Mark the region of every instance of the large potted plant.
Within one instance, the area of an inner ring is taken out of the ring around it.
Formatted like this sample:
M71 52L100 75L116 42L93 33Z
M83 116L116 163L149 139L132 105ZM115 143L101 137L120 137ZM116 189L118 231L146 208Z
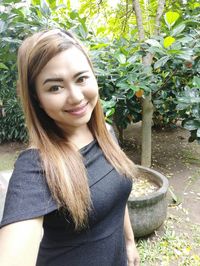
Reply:
M150 234L162 225L162 224L166 218L167 212L167 192L169 184L166 177L160 173L156 171L146 167L138 166L139 170L138 180L133 184L133 189L129 198L128 203L130 218L132 225L134 231L135 237L142 237ZM140 182L142 179L142 187L137 189L137 182L141 183ZM137 190L141 190L142 193L140 195ZM143 185L148 184L148 189ZM136 187L134 190L134 186Z

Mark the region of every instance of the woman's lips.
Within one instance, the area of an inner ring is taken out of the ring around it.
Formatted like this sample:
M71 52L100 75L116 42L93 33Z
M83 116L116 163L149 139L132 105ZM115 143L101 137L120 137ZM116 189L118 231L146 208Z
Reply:
M86 113L88 103L87 103L83 105L82 106L71 109L64 111L70 114L75 116L79 116L85 114L85 111Z

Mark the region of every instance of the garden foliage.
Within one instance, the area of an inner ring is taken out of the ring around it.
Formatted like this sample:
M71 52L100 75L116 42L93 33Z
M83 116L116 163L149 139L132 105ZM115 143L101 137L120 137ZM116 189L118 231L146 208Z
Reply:
M134 36L127 39L121 37L104 47L99 54L101 61L99 65L104 72L100 73L101 94L102 98L105 102L107 120L112 117L118 126L125 129L130 122L137 122L141 120L141 99L151 91L154 108L153 122L155 126L175 126L177 120L181 120L184 127L191 131L190 142L195 139L199 140L200 110L199 100L200 60L200 33L199 28L200 22L199 11L200 9L198 5L193 7L184 6L182 10L166 12L162 22L161 32L159 36L146 40L139 49L139 44ZM153 55L153 65L149 68L145 68L142 64L141 57L149 52Z

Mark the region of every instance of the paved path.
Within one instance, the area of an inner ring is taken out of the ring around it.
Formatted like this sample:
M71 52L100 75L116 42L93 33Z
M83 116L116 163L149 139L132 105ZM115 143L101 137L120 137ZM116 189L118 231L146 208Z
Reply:
M9 171L1 171L0 174L0 221L1 221L3 213L3 211L5 200L8 184L10 177L12 173L12 170L7 170Z

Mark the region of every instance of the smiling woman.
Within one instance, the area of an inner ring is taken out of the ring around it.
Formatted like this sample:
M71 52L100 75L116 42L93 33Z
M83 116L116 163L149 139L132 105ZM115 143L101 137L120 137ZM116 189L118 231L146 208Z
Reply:
M0 266L12 265L14 260L16 266L61 266L65 265L76 266L112 266L139 265L139 259L135 244L126 203L132 187L132 180L136 173L136 167L126 156L115 141L105 122L98 94L98 86L90 60L82 45L70 32L57 29L37 33L23 41L18 54L19 88L30 139L29 148L20 154L15 164L14 170L8 188L0 233ZM44 232L42 237L42 227Z

